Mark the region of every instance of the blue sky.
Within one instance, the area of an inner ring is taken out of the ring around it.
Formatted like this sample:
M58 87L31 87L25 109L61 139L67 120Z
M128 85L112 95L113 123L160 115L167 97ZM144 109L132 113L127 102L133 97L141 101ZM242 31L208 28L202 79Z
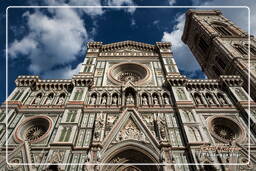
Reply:
M185 19L184 14L187 10L183 8L164 8L160 9L152 8L148 9L138 8L124 8L120 9L100 8L45 8L41 9L29 8L10 8L8 11L8 91L9 95L15 87L14 81L18 75L38 75L43 79L68 79L78 72L86 50L86 42L91 41L102 41L104 44L118 41L129 40L139 41L152 44L158 41L171 41L175 59L181 72L190 78L205 78L204 74L193 56L187 47L182 43L181 38ZM1 55L0 60L0 102L5 101L5 64L6 60L5 51L5 29L6 15L5 11L8 6L29 6L33 5L56 6L79 6L97 6L110 5L115 6L119 5L140 6L146 5L155 6L167 6L172 5L179 6L184 5L189 6L193 5L224 6L232 6L245 5L251 8L251 17L256 19L256 1L244 0L214 0L207 1L205 0L162 0L158 1L154 0L82 0L67 0L15 1L6 0L1 2L0 24L0 51ZM248 11L245 9L230 9L221 9L225 16L244 29L247 29L248 15ZM255 35L256 22L252 19L251 22L251 34Z

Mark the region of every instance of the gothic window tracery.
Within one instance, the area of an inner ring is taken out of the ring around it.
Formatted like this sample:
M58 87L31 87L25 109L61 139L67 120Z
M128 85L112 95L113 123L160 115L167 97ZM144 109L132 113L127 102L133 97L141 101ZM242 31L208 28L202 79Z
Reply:
M227 117L221 116L217 117L213 117L209 119L209 124L208 126L212 135L219 140L223 142L228 142L239 141L243 139L244 137L244 132L240 124L233 119Z
M252 45L250 45L250 51L251 55L256 55L256 48ZM249 45L247 44L245 44L245 47L248 53Z
M190 135L192 135L194 141L202 141L202 139L199 129L196 127L188 127L189 129Z
M50 118L46 116L36 116L28 118L19 125L15 132L15 139L17 139L17 141L22 141L27 140L31 143L37 142L42 140L47 134L48 133L52 126L52 122Z
M185 111L184 112L184 116L185 114L186 121L190 122L194 122L195 120L194 116L192 111L187 110Z
M233 46L239 53L243 55L247 55L248 54L248 50L243 46L239 44L234 44Z
M214 22L213 24L212 22L212 27L220 34L223 36L230 36L234 35L233 31L229 28L230 27L223 23Z
M177 95L179 100L186 100L187 99L186 96L185 92L182 88L178 88L177 91Z
M19 100L19 99L23 93L25 91L23 89L16 91L16 92L12 98L11 100Z
M63 127L62 132L61 130L61 134L59 140L61 142L65 142L69 141L69 139L71 135L71 127L67 126L69 127L64 126L66 127Z
M195 94L194 92L194 98L197 105L202 104L203 104L202 98L200 94L196 92Z
M75 110L69 110L68 113L66 120L66 122L74 122L77 114L77 111Z

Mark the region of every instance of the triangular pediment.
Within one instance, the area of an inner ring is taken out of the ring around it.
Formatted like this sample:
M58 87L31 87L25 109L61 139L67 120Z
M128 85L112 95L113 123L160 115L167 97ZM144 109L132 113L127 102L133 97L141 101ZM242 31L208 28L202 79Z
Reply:
M147 128L146 124L138 112L134 109L126 109L120 116L113 126L111 130L108 135L109 136L106 136L102 143L103 147L103 151L106 151L109 147L124 141L131 141L139 143L147 144L151 146L157 151L158 151L159 144L156 138L152 133L148 127Z

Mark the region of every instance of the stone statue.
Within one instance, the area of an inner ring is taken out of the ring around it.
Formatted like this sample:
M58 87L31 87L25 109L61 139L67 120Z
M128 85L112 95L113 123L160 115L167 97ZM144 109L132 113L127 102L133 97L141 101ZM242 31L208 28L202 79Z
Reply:
M118 100L116 96L113 96L112 104L117 105L117 102Z
M132 95L131 94L130 92L127 97L127 104L134 104L134 99Z
M201 97L200 99L199 95L195 95L195 99L197 104L202 104Z
M34 102L34 104L39 104L40 100L41 100L41 96L37 96Z
M207 96L207 101L208 99L209 104L214 104L213 100L211 96Z
M227 104L223 96L218 96L218 98L221 104Z
M96 97L93 95L91 98L90 104L95 104L96 100Z
M65 99L63 98L65 97L61 96L58 101L58 105L62 105L63 104Z
M49 95L45 103L46 105L50 105L52 102L53 98L50 94L50 97Z
M169 104L169 100L167 96L165 96L164 99L165 104L169 105L167 104Z
M142 103L144 105L148 105L148 100L146 96L143 96Z
M153 99L154 104L157 105L159 104L157 96L154 96Z
M105 96L103 96L101 103L101 104L105 105L107 102L107 97Z

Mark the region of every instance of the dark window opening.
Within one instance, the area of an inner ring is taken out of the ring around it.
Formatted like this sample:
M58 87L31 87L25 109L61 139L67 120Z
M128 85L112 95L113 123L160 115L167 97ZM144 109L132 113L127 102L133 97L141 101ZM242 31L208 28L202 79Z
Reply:
M220 67L224 70L226 66L225 62L221 59L222 58L218 56L217 58L216 56L216 60Z
M201 37L199 41L199 47L200 47L202 51L206 52L208 50L209 46L203 38Z
M244 46L243 48L242 46L238 44L234 44L234 47L239 53L243 55L247 55L247 51Z
M254 46L250 45L250 51L251 55L256 55L256 48ZM245 44L245 47L248 53L248 44Z
M221 74L220 70L215 66L213 66L213 70L215 73L215 75L220 76Z

